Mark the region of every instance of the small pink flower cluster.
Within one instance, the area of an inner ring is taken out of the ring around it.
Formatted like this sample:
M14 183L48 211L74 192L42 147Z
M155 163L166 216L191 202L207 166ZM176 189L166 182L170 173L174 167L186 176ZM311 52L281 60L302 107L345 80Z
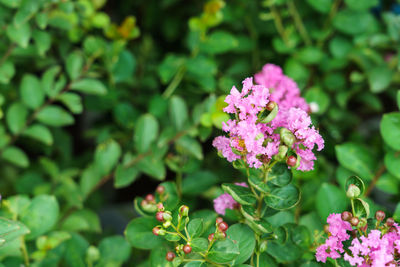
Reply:
M380 230L376 229L372 230L365 236L363 235L358 238L356 237L353 238L349 247L344 249L344 245L343 242L349 240L351 236L346 232L352 230L351 224L347 221L343 221L340 214L331 214L328 218L330 236L325 243L318 247L316 251L316 260L325 263L327 258L337 259L342 257L353 266L358 266L365 267L369 266L373 267L390 266L394 267L398 266L396 262L395 255L400 253L400 228L398 224L394 223L390 231Z
M238 204L232 197L232 196L226 193L225 193L214 199L214 208L217 213L222 215L226 215L225 214L226 209L233 209L238 206ZM237 185L245 187L248 187L246 183L242 182L244 183L234 183Z
M235 115L235 119L231 119L224 123L222 128L225 132L229 133L229 137L221 136L214 139L213 146L217 148L227 160L231 162L245 157L247 163L250 167L259 168L266 162L270 161L274 155L278 154L280 145L282 144L281 137L277 132L279 128L283 127L291 131L295 139L294 143L288 148L293 150L301 158L298 170L307 171L313 169L313 162L316 158L312 151L315 145L318 145L318 150L322 150L324 146L324 141L316 129L311 124L311 120L306 111L309 109L307 104L304 99L300 97L300 91L294 81L282 74L282 70L276 65L268 64L263 67L263 72L256 74L256 79L261 85L253 85L253 78L248 78L243 81L243 87L240 93L234 85L225 101L228 105L223 111ZM260 114L265 111L267 106L271 102L275 102L278 106L278 112L276 116L272 121L265 123L260 121Z

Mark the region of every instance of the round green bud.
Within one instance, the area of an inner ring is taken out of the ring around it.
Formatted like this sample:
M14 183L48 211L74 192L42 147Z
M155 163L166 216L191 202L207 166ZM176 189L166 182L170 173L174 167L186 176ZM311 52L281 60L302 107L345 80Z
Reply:
M353 199L359 197L361 193L360 189L355 185L354 184L350 184L347 190L346 195L348 198Z

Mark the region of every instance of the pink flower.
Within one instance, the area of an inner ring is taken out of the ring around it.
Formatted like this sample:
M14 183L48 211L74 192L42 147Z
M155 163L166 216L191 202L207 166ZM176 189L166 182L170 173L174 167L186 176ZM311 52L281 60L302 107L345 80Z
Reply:
M215 210L218 214L225 215L226 209L234 209L238 204L232 197L232 196L226 193L225 193L214 199L214 208ZM248 187L246 183L242 182L244 183L234 183L237 185L245 187Z

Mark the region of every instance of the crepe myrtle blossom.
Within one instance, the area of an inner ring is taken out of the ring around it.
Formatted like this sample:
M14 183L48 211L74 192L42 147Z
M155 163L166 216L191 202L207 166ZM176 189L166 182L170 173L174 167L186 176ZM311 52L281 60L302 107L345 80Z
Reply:
M329 227L329 236L323 245L318 247L316 251L316 260L325 263L328 257L334 259L342 258L353 266L374 267L389 266L396 267L399 261L398 256L400 252L400 228L398 224L394 223L392 218L388 218L383 227L371 230L363 235L357 236L349 234L352 230L351 221L356 217L349 216L343 216L345 212L341 214L330 214L327 220ZM379 214L383 211L378 211L375 216L379 221ZM347 217L350 222L346 221L342 219Z
M217 213L223 215L225 215L226 209L233 209L237 207L238 207L238 203L232 198L232 196L226 193L225 193L214 199L214 208ZM237 185L245 187L248 187L246 183L242 182L244 183L234 183Z
M279 153L282 145L288 147L280 157L280 161L290 156L286 152L289 149L295 153L301 158L299 166L295 166L298 170L307 171L313 169L313 162L316 158L312 150L316 144L319 150L323 149L324 145L324 141L314 126L311 126L311 119L305 110L306 106L299 100L293 103L293 106L289 106L291 97L286 99L282 102L283 108L278 104L276 117L266 122L261 119L264 114L272 111L276 103L271 100L272 96L269 89L263 85L253 85L253 78L246 78L243 82L242 90L240 92L234 85L225 100L228 105L223 110L235 117L223 123L222 128L229 136L220 136L214 139L213 144L226 159L231 162L240 159L245 159L249 167L260 168L264 163L268 163L273 157ZM285 135L290 137L291 142L287 142L280 132L282 128L286 129ZM293 84L287 82L291 87L296 88ZM271 86L277 82L266 83ZM280 73L276 69L275 73ZM276 98L279 104L279 98Z

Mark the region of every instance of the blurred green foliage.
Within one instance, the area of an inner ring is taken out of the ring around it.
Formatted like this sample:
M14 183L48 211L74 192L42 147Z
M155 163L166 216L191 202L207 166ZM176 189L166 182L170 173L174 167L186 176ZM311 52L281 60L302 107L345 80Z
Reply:
M243 174L218 157L211 145L212 138L220 134L221 123L229 117L222 112L225 96L235 84L261 70L262 65L268 62L282 66L285 73L296 81L308 103L312 106L312 118L326 141L325 150L318 154L315 170L308 173L294 171L294 182L301 187L302 197L298 206L270 218L269 223L286 231L305 232L305 236L285 244L273 243L260 260L271 267L283 262L287 266L319 266L313 259L313 243L329 213L341 211L349 206L343 191L347 177L357 175L363 177L372 215L379 206L400 220L400 174L400 91L400 15L390 11L390 6L377 0L306 0L225 1L217 0L188 2L176 0L142 1L70 0L0 0L0 143L1 171L0 188L3 199L0 212L0 266L85 266L168 266L164 256L168 245L150 233L155 220L147 216L132 220L126 228L126 238L122 237L118 227L108 229L103 224L112 217L101 221L99 216L106 206L115 207L126 220L150 214L140 208L141 196L154 190L155 181L164 181L174 198L169 200L172 209L181 201L189 204L196 217L215 219L211 200L221 193L220 183L239 181ZM135 199L136 213L126 215L117 202L120 194L129 194L121 200ZM153 249L150 255L139 249ZM236 216L227 214L228 220ZM129 192L120 189L128 186Z

